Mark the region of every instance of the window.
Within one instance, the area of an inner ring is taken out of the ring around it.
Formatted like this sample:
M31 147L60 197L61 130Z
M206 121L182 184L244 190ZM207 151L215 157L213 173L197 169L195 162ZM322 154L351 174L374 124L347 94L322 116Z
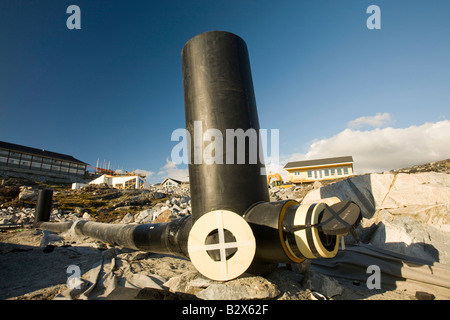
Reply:
M22 154L21 156L20 167L24 168L29 169L31 165L32 156L27 154Z
M60 172L61 161L58 160L54 160L52 166L52 171L55 172Z
M30 162L28 161L21 160L20 163L20 167L24 167L26 168L30 166Z
M307 171L307 176L308 178L312 178L312 171L310 170Z
M8 166L14 167L18 167L19 166L20 154L21 153L12 152L11 151L9 155Z
M0 150L0 164L5 165L6 165L6 164L8 160L9 155L9 151L5 150Z
M348 175L349 173L348 167L344 167L343 169L344 175Z
M64 162L63 160L61 167L61 171L59 172L63 173L67 173L65 174L69 173L69 164L68 162Z
M41 157L33 156L32 162L31 164L31 168L35 170L39 170L41 169L41 165L42 159Z
M325 169L324 172L325 172L325 176L327 176L327 178L330 174L330 170L329 169Z
M117 183L116 185L115 183L115 188L122 189L123 188L123 184L121 183Z
M342 175L342 169L343 168L339 167L337 169L337 175Z
M322 170L315 170L313 171L314 179L318 180L319 179L323 179L324 174Z
M125 182L125 189L134 189L136 185L136 178L132 179L131 179Z
M76 175L83 176L85 172L86 171L79 168L77 168L76 173Z
M19 160L21 155L20 153L14 152L10 152L10 159Z
M70 171L69 169L70 174L76 174L77 172L77 168L75 167L70 167Z
M331 170L330 168L331 174L333 177L336 173L335 172L335 168L332 168Z
M77 164L71 163L69 163L69 174L76 174L77 172Z

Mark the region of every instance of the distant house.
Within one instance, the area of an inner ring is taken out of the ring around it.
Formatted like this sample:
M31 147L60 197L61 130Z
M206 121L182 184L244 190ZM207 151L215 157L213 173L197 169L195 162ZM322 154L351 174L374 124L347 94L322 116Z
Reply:
M313 182L319 180L330 180L353 175L353 160L352 156L345 156L341 157L328 158L320 159L288 162L283 168L289 173L288 181L292 183L298 183Z
M88 183L91 184L100 184L104 183L112 187L120 189L149 189L150 185L145 179L141 177L136 175L134 176L130 175L126 176L121 176L103 175Z
M166 178L161 184L162 187L170 189L172 188L179 187L182 183L181 181L174 179L170 178Z
M87 163L81 161L69 155L39 149L0 141L0 170L13 173L29 174L56 177L57 178L64 178L69 180L72 178L83 178L85 175Z

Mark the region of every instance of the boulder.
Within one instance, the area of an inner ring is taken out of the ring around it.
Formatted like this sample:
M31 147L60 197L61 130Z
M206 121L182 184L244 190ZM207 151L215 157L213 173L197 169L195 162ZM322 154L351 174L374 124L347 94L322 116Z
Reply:
M95 220L89 213L85 212L84 213L82 217L82 219L87 220L91 220L91 221Z
M322 183L319 181L315 181L313 184L313 189L318 189L322 187Z
M181 198L180 196L179 202L182 204L188 204L190 200L190 196L182 196Z
M173 277L163 285L176 294L178 292L182 293L195 294L198 298L206 300L239 300L262 299L270 299L275 298L281 293L274 283L260 276L252 276L242 277L226 282L218 282L205 278L196 271L190 271L178 276Z
M31 189L31 187L21 187L21 191L19 194L19 200L24 201L36 201L37 199L38 194L38 190L34 189Z
M307 273L308 278L306 282L307 286L310 290L316 291L328 297L332 297L340 295L343 293L343 287L339 283L339 282L334 279L323 274L309 269L308 275Z
M13 224L17 222L18 221L18 217L17 216L13 214L8 214L10 215L5 215L0 218L0 224Z
M370 242L374 246L386 249L410 256L424 259L429 261L433 261L443 263L450 263L450 249L447 244L450 238L449 234L430 225L422 223L414 218L406 216L401 216L394 219L383 219L380 223Z
M176 213L181 212L182 209L176 204L173 204L171 208L171 210L175 212Z
M302 202L302 203L307 204L317 202L324 198L337 197L342 200L352 200L360 207L363 217L367 218L371 218L375 212L378 206L382 204L387 194L394 179L394 174L368 174L358 176L335 183L330 184L310 192L306 195Z
M166 287L172 292L175 293L179 292L182 293L193 293L192 287L193 287L190 283L197 279L201 279L207 281L206 285L203 288L205 288L211 284L211 281L205 279L196 271L189 271L177 276L171 278L163 285ZM199 290L194 290L196 294ZM202 288L202 286L196 288Z
M343 200L352 200L361 207L363 217L367 218L371 218L377 209L394 209L409 206L431 206L450 202L450 175L444 173L426 172L422 173L410 174L400 173L396 175L392 174L369 174L358 176L335 183L330 184L308 193L302 203L314 203L324 198L333 197L337 197Z
M134 217L131 213L127 213L122 219L120 222L120 223L124 224L128 224L134 222Z
M162 207L166 209L164 209L159 212L157 216L152 222L153 223L161 223L170 222L172 219L172 212L169 208L165 207Z
M450 202L450 174L431 172L425 172L423 173L410 174L402 173L397 174L394 182L383 202L378 208L380 209L391 208L397 208L414 205L433 205Z
M223 283L214 283L198 293L197 297L206 300L242 300L265 299L272 299L277 297L281 293L275 284L260 276L253 276L249 277L243 277Z
M150 223L153 219L154 213L155 211L152 209L147 209L140 212L134 216L134 222L142 224Z
M424 224L430 225L441 231L445 232L450 233L450 202L431 205L411 205L397 208L389 209L384 209L380 210L380 215L382 215L386 212L394 218L398 215L398 217L407 216L411 217L420 222Z
M165 193L156 191L157 192L154 192L150 193L149 198L152 199L162 199L166 197L167 195Z

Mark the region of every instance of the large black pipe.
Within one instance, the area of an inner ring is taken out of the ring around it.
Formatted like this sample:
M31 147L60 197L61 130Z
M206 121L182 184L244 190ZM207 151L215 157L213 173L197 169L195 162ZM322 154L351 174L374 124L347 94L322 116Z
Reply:
M192 214L195 221L205 213L216 210L229 210L242 216L249 207L258 202L269 202L269 197L265 174L260 170L265 167L260 157L259 123L247 47L244 41L238 36L228 32L212 31L195 36L186 43L182 51L182 63L185 109L186 128L191 137L189 175L191 192ZM202 140L203 134L209 129L218 130L222 136L223 155L218 149L214 155L221 163L208 164L203 157L203 153L210 142ZM227 138L231 141L231 133L239 132L239 129L250 135L256 134L256 141L246 137L244 164L238 164L238 155L244 151L239 149L238 140L233 138L233 148L227 148Z
M86 236L103 241L112 245L121 246L126 248L151 252L156 253L169 254L185 258L189 258L187 246L189 232L192 226L192 216L186 216L167 223L145 224L108 224L84 220L70 222L56 223L40 221L35 222L36 227L42 229L60 233L69 231L73 227L75 234Z

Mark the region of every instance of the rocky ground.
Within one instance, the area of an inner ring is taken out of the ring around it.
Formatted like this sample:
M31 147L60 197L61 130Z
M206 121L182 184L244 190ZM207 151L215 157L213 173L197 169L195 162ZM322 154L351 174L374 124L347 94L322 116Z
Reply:
M190 261L176 257L129 250L71 234L58 235L47 231L36 230L32 226L38 189L52 188L54 192L51 221L67 221L79 218L109 223L148 223L165 222L190 214L190 198L188 185L171 191L162 189L142 190L119 190L102 186L89 186L79 190L71 190L69 185L54 185L14 178L0 179L3 183L0 188L0 299L205 299L209 300L222 299L240 300L255 299L293 300L314 299L408 299L450 298L430 290L426 291L398 286L394 288L369 289L361 280L334 277L318 271L310 260L298 265L281 265L273 272L264 276L245 274L237 279L226 282L212 281L199 274ZM307 202L330 196L336 196L357 202L362 209L364 218L357 231L364 242L378 247L448 265L450 264L450 204L449 159L430 164L378 174L358 176L347 180L296 186L287 189L275 188L270 189L271 200L294 199ZM82 280L80 288L70 289L67 282L71 275L70 266L78 266ZM352 238L346 238L348 246L352 244Z

